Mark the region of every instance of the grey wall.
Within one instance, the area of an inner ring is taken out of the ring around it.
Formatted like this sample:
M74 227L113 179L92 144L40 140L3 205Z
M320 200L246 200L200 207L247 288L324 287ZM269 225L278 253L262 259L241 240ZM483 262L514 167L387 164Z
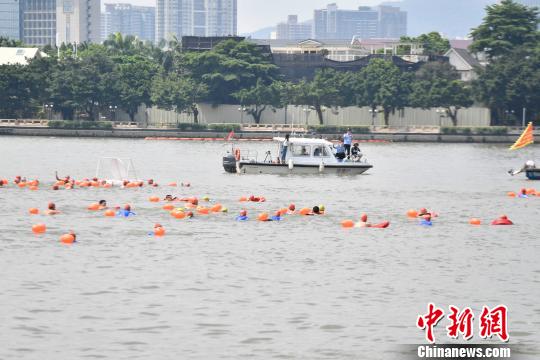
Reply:
M324 112L324 120L326 125L373 125L384 125L383 113L379 113L373 118L368 108L346 107L347 108L332 109L328 108ZM414 108L407 108L390 115L390 126L439 126L452 126L450 118L440 117L435 110L426 110ZM200 104L199 122L204 123L239 123L250 124L254 123L253 117L239 111L239 105L223 105L215 106L208 104ZM318 124L318 119L314 110L307 112L303 110L308 107L300 106L289 106L286 119L284 109L268 109L263 112L261 124ZM173 127L178 123L189 123L194 121L190 114L178 114L172 111L168 111L155 108L146 108L142 107L136 117L136 121L144 125L146 124L150 127L168 126ZM461 109L458 113L458 126L490 126L490 112L488 108L473 107L466 109ZM119 111L117 115L117 120L129 121L129 116Z

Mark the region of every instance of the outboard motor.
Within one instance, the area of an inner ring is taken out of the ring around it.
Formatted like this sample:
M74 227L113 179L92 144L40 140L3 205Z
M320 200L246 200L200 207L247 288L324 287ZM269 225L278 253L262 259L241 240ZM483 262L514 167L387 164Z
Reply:
M237 173L236 163L236 159L234 155L232 154L227 154L227 155L223 157L223 167L226 172L231 173Z

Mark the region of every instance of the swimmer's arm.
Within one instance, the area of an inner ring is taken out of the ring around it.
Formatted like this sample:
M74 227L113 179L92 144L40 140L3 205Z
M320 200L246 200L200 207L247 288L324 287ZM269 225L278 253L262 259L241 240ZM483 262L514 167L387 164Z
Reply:
M55 176L57 181L58 181L62 180L58 177L58 173L56 170L55 172Z

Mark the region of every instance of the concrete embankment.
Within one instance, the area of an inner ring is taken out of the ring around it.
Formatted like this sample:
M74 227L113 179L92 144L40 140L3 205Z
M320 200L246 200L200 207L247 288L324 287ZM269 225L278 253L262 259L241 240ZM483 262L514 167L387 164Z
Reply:
M173 129L124 129L102 130L93 129L89 130L73 129L55 129L39 127L0 127L0 135L25 136L68 137L126 138L138 139L171 140L219 140L227 137L228 132L198 131L192 132L180 131ZM446 135L434 133L371 133L367 134L354 134L355 140L362 141L414 142L435 143L439 142L446 143L513 143L517 138L515 134L501 135ZM239 132L235 133L235 139L254 140L269 140L278 135L284 135L273 132ZM342 134L318 134L328 139L339 139Z

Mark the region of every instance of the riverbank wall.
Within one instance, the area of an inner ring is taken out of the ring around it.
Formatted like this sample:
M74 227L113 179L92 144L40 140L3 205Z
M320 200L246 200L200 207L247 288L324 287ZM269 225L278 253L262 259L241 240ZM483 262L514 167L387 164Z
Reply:
M72 129L55 129L39 127L1 127L0 136L34 136L57 137L83 137L106 138L149 139L149 140L222 141L228 136L228 132L206 131L181 131L173 129L124 129L102 130L94 129L90 130ZM459 135L432 133L405 133L395 132L393 133L378 133L354 134L355 141L406 142L435 143L497 143L510 144L514 142L519 134L510 133L502 135ZM283 133L265 131L257 132L235 132L235 140L258 141L271 140L273 137L283 135ZM324 134L316 134L330 140L338 140L343 134Z

